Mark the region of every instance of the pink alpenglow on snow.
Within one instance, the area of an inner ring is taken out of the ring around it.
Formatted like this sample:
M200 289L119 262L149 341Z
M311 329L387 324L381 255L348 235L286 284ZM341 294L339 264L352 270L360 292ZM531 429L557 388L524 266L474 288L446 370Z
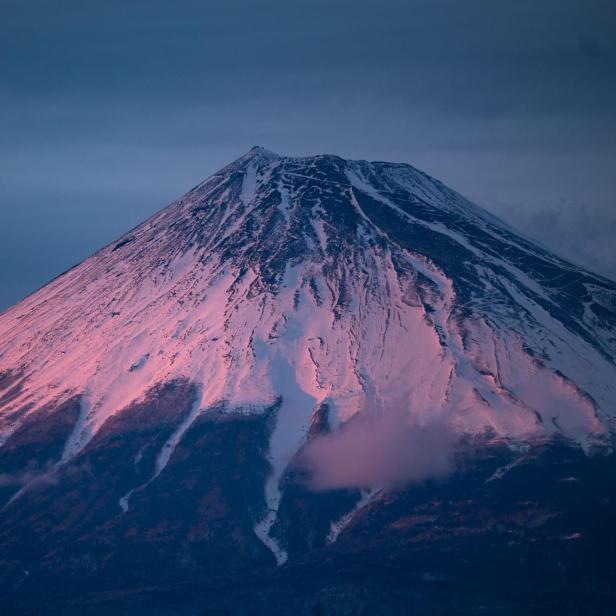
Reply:
M509 441L563 437L589 449L607 444L616 413L616 337L610 316L616 307L616 284L550 254L447 187L409 165L345 160L332 155L293 159L255 148L199 185L135 229L0 315L0 443L7 440L33 412L78 397L81 414L65 445L60 464L66 464L90 442L109 418L143 398L153 387L179 379L195 384L195 402L156 455L155 481L195 421L215 409L230 413L259 414L279 405L267 452L272 471L265 487L268 515L255 530L283 562L285 556L269 535L280 500L280 482L289 463L300 450L312 471L313 488L355 487L369 489L441 476L450 469L454 438L466 434ZM306 443L315 409L327 403L329 433Z

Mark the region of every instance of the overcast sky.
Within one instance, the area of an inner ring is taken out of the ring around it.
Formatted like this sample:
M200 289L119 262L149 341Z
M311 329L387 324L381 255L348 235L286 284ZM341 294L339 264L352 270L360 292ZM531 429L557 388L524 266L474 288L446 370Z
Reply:
M616 1L607 0L107 0L0 0L0 311L104 245L255 144L289 155L335 153L345 157L409 162L435 176L571 260L616 279Z

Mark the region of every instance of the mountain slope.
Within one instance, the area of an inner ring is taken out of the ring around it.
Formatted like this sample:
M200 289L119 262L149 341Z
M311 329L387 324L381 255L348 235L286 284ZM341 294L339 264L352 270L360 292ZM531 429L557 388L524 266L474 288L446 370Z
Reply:
M307 545L331 543L383 487L414 476L392 476L390 467L401 466L391 442L422 434L417 450L432 426L471 439L530 443L563 438L588 450L610 445L616 412L616 284L557 258L435 180L408 165L345 160L331 155L289 159L256 147L132 231L0 315L0 451L7 554L20 552L8 537L37 530L28 540L33 553L47 545L50 568L66 546L56 545L58 520L47 512L79 509L86 518L62 521L78 544L116 545L129 539L131 525L163 541L153 530L160 524L169 532L168 558L172 558L180 536L210 552L211 561L189 549L173 567L195 571L222 558L229 535L240 548L228 566L234 568L245 559L280 564ZM318 488L330 490L327 496L287 490L313 439L325 444L313 469ZM354 458L382 458L391 464L346 466L337 451L346 448L358 424L362 442L349 450ZM207 493L193 522L177 516L177 481L184 485L185 512ZM247 467L244 503L232 485ZM163 501L169 509L167 522L150 518ZM311 526L306 536L291 538L300 523ZM364 417L376 418L367 431L360 427ZM433 449L447 448L447 440L435 439ZM200 475L203 466L216 475Z
M2 406L3 433L8 434L25 403L37 406L68 393L85 393L88 414L66 455L78 450L110 414L139 397L148 387L170 378L185 377L202 384L200 409L222 399L234 406L265 405L279 394L268 372L272 363L290 364L298 387L315 401L330 400L343 421L367 404L381 406L396 398L410 404L413 414L449 413L461 429L481 430L487 425L502 434L517 435L543 428L553 430L552 419L521 383L538 372L567 409L561 412L561 430L602 433L615 408L614 374L616 285L560 260L524 240L461 197L407 165L345 161L329 156L301 159L283 158L257 148L211 178L122 238L3 314L0 323L3 374L14 376L13 392ZM413 374L431 374L430 382L419 385ZM396 394L382 392L385 374ZM443 404L447 390L458 408ZM436 409L426 402L433 389ZM509 367L511 353L516 355L516 368ZM463 383L472 384L475 394L464 389ZM538 362L552 369L544 374Z

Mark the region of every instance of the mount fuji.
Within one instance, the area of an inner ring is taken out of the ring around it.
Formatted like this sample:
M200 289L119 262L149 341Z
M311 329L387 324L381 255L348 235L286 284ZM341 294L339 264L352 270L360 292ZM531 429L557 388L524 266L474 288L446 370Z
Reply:
M616 429L616 283L563 260L428 175L406 164L344 160L336 156L284 157L256 147L197 186L151 218L0 315L0 583L15 610L44 611L35 593L47 595L44 613L104 614L120 605L126 614L281 613L475 613L479 608L509 613L574 609L582 603L590 614L612 601L616 568L609 555L616 542L609 520L616 512L614 433Z

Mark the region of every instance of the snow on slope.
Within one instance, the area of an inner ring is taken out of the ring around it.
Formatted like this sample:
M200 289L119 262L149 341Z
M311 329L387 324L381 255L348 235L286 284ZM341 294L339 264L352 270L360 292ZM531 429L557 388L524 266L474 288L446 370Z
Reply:
M334 412L331 420L334 427L358 413L404 409L415 422L445 421L461 432L483 433L515 439L562 434L585 445L600 443L609 435L616 410L616 284L564 262L534 245L456 193L408 165L346 161L334 156L289 159L256 147L130 232L0 316L0 374L11 376L12 389L0 392L0 438L6 439L28 412L78 393L82 395L82 417L66 447L64 461L78 453L109 416L143 396L152 385L182 376L198 383L200 399L159 456L158 474L193 419L224 400L229 411L258 412L282 399L269 453L274 470L266 489L268 504L274 513L279 499L278 482L287 463L303 442L313 410L325 400ZM271 518L260 531L267 537Z

